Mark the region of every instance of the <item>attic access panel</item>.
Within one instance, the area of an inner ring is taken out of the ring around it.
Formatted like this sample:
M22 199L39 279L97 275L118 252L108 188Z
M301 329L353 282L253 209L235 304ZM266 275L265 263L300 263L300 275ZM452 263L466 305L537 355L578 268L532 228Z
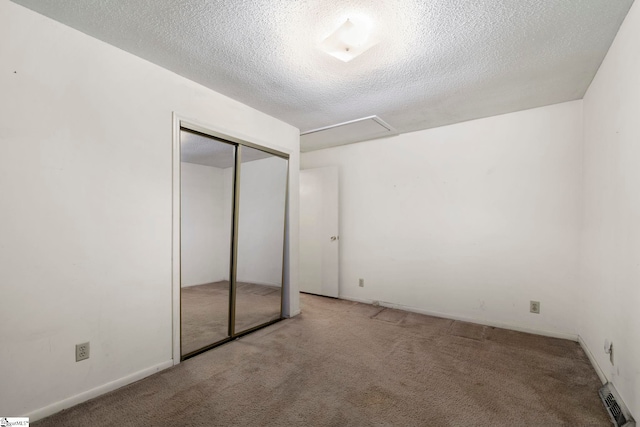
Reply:
M398 135L397 131L377 116L372 116L313 130L302 133L300 138L301 152L306 152L374 139Z

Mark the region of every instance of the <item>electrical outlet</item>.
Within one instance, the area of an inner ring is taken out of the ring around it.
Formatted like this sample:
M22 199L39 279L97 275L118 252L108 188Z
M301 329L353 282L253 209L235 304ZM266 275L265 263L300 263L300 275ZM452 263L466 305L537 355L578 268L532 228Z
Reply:
M532 313L539 314L540 312L540 302L538 301L530 301L530 312Z
M78 344L76 346L76 362L87 359L90 357L90 344L91 343L87 342L86 343Z
M364 280L365 279L361 278L359 280L359 287L364 287Z

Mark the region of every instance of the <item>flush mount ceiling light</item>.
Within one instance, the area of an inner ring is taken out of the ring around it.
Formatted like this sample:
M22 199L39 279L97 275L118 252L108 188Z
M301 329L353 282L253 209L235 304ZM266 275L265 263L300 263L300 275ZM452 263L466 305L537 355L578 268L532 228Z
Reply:
M356 20L348 19L343 24L324 40L321 44L321 49L327 53L342 61L346 62L350 61L375 45L379 42L371 36L372 24L363 20Z

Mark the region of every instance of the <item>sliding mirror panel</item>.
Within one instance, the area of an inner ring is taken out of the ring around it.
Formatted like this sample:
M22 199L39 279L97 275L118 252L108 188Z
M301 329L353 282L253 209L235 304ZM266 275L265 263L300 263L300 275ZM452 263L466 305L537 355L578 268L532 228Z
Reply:
M236 146L181 129L180 137L181 147L181 310L181 351L184 356L229 338L230 276L231 241Z
M236 280L235 333L239 333L281 318L281 306L283 275L283 256L287 186L288 160L250 147L240 146L240 178Z

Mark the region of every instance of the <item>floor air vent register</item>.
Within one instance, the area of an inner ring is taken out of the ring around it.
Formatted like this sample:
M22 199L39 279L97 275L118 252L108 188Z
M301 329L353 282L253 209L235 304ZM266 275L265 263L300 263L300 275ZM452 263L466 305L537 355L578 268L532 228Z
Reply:
M612 384L608 381L599 391L600 397L614 425L620 427L634 427L637 425Z

